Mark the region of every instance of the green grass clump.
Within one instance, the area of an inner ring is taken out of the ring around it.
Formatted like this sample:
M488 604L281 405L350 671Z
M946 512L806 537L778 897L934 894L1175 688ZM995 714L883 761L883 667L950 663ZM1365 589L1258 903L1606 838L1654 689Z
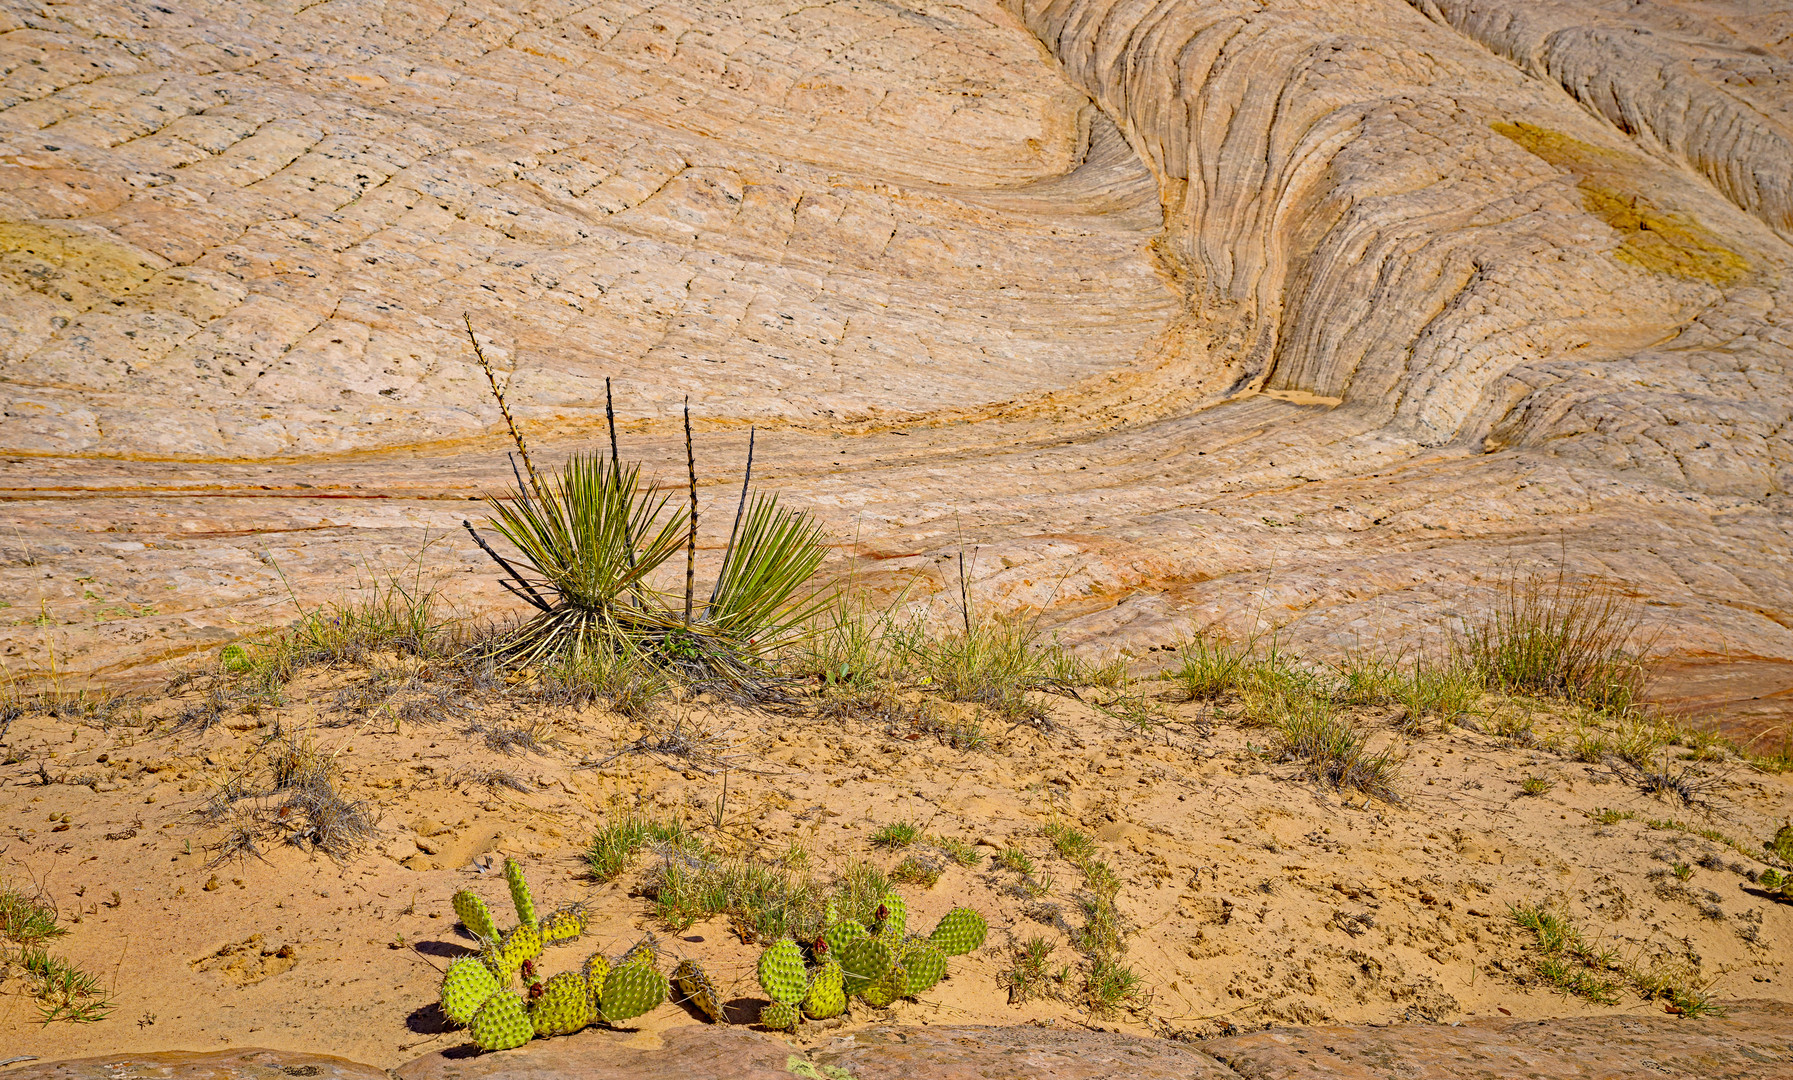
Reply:
M695 849L698 845L682 818L657 821L637 814L624 814L600 826L587 847L586 860L591 876L598 881L606 882L613 880L627 870L641 850L653 844L663 844L682 849Z
M105 1019L116 1006L94 976L43 948L43 944L68 932L58 923L56 908L35 894L28 894L12 886L0 885L0 981L4 981L15 964L23 973L25 990L36 1002L41 1023L60 1021L88 1023Z
M1036 935L1012 949L1010 967L1000 976L1008 991L1010 1004L1021 1004L1031 1000L1055 996L1051 984L1054 980L1048 967L1055 945L1047 939Z
M770 943L789 935L805 941L819 932L825 891L800 865L786 859L774 864L749 858L718 858L703 849L669 848L644 889L655 901L657 915L669 925L681 931L702 920L722 915L727 917L734 932L744 943Z
M1199 637L1182 645L1177 650L1177 666L1166 673L1166 678L1178 687L1186 700L1196 701L1212 700L1238 692L1243 684L1253 651L1250 646Z
M910 855L889 872L891 880L898 883L917 885L923 888L930 888L939 881L942 871L940 866L933 860Z
M1642 626L1641 608L1636 600L1605 583L1573 580L1560 570L1554 577L1540 574L1510 578L1494 607L1465 636L1460 649L1488 688L1510 693L1564 698L1603 713L1623 716L1638 707L1647 677L1640 653L1632 651L1631 643Z
M1034 861L1020 848L1011 846L1001 851L995 858L995 864L1001 867L1024 875L1033 873L1035 866Z
M1354 789L1388 802L1398 803L1400 799L1394 787L1399 765L1391 751L1369 752L1367 737L1348 719L1337 714L1328 702L1311 699L1282 714L1277 725L1278 750L1281 760L1296 762L1308 777L1338 789Z
M871 843L876 847L895 850L909 846L917 842L921 837L921 830L909 821L898 821L881 826L871 834Z

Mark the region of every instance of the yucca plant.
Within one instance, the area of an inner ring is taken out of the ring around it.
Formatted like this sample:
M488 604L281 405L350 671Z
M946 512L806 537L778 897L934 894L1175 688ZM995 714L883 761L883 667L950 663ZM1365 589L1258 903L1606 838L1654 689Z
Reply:
M520 478L510 500L487 496L491 526L517 550L530 575L513 574L512 591L537 606L539 612L512 635L505 647L526 662L579 654L597 644L612 649L629 646L645 632L663 628L668 618L645 579L681 548L688 517L682 508L666 513L670 498L642 488L639 465L619 468L599 456L575 453L564 463L560 475L536 487Z
M642 482L640 465L619 462L613 412L609 407L611 456L573 453L557 476L543 480L469 323L468 332L523 464L507 497L487 496L491 525L516 551L522 570L492 548L465 522L474 539L505 571L500 583L538 612L499 644L500 650L518 663L534 665L602 651L641 659L675 671L696 686L714 685L736 696L760 696L775 682L764 662L770 652L797 639L825 600L792 601L826 556L825 533L806 513L779 507L777 497L752 492L752 435L735 523L707 604L695 606L696 474L688 410L686 430L691 506L669 508L672 499ZM649 577L682 547L688 555L682 613L649 583Z

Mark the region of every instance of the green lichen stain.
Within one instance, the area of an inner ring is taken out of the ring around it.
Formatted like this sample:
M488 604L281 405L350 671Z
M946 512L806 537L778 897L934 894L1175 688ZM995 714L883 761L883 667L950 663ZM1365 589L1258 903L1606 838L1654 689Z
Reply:
M0 276L13 279L26 287L85 307L125 296L149 282L161 269L152 256L119 242L74 231L33 224L0 222Z
M1628 184L1625 175L1646 166L1643 159L1583 142L1560 132L1527 123L1495 122L1492 129L1553 166L1576 175L1584 209L1602 220L1621 236L1614 258L1649 271L1723 287L1741 281L1752 270L1746 258L1722 244L1719 237L1689 214L1663 210Z
M819 1069L814 1065L798 1055L793 1054L788 1057L786 1065L787 1071L806 1080L854 1080L847 1071L833 1066L824 1066Z

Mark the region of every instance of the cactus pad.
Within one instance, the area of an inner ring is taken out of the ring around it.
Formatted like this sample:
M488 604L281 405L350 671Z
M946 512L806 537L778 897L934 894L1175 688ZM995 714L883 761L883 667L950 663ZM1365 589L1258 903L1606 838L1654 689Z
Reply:
M447 1017L456 1024L467 1024L483 1004L500 989L497 979L486 965L472 957L462 957L452 962L445 973L440 994L442 1010Z
M843 989L843 971L838 963L830 962L817 972L802 1005L804 1013L812 1019L819 1020L829 1019L840 1015L846 1009L847 999Z
M892 965L892 957L890 951L884 944L869 937L861 937L845 942L842 947L833 953L833 958L842 967L844 975L844 992L849 996L860 993L884 976Z
M794 1005L802 1001L808 990L808 982L802 952L793 940L786 938L771 945L762 953L757 966L758 982L775 1002Z
M587 984L583 975L576 972L564 972L548 979L541 994L530 1005L530 1015L535 1034L545 1036L570 1034L586 1027L592 1019Z
M787 1031L793 1030L798 1026L801 1017L797 1005L781 1002L774 1002L762 1008L759 1017L760 1024L768 1029Z
M893 892L884 895L880 900L876 915L876 924L872 934L892 949L899 947L905 937L907 909L906 902L898 895Z
M610 960L600 952L592 954L584 963L580 971L587 981L589 998L593 1016L598 1016L601 991L611 969Z
M727 1022L717 989L699 964L688 959L681 962L672 973L671 981L683 999L690 1001L714 1022Z
M521 867L514 859L506 858L504 870L518 919L520 924L533 925L537 921L532 897Z
M856 921L846 920L827 927L823 932L822 937L827 946L827 950L830 955L837 954L850 940L867 938L868 934L864 926Z
M964 955L977 948L984 942L987 932L987 924L983 917L969 907L959 907L951 910L940 920L930 936L930 941L948 956Z
M641 1015L660 1005L667 998L668 986L667 979L656 970L644 964L634 963L618 966L610 971L604 982L599 1001L601 1018L608 1023L615 1024Z
M931 943L917 940L910 943L902 953L900 964L905 973L901 996L912 997L932 988L945 975L947 959L943 952Z
M472 1018L469 1028L474 1043L483 1050L504 1050L522 1046L531 1040L535 1034L528 1010L522 997L512 991L493 994Z
M907 977L905 970L900 964L893 964L881 978L864 988L860 995L868 1004L878 1008L886 1008L901 996Z
M583 906L574 904L558 909L542 919L538 925L544 944L552 944L573 940L582 934L586 925L588 916Z
M658 940L652 933L649 933L616 960L613 966L617 968L633 965L642 966L657 971L660 951Z
M483 941L494 940L500 935L484 900L470 891L463 889L454 894L452 901L453 907L462 924L472 933Z
M527 961L533 960L540 955L542 948L541 934L534 924L526 923L515 928L496 942L489 943L482 958L501 982L506 981Z
M837 897L831 896L825 901L822 918L824 927L832 927L842 922L845 918L842 901Z

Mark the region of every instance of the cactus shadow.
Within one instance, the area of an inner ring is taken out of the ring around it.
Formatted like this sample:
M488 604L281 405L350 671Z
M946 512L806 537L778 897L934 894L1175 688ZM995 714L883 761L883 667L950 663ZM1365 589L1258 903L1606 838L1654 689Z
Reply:
M426 955L451 959L466 956L478 955L477 949L456 942L442 941L421 941L413 943L413 947L416 952Z
M412 1011L406 1018L406 1026L409 1031L419 1034L443 1034L453 1030L457 1027L444 1013L439 1002L433 1002Z
M770 1003L768 999L760 997L737 997L723 1003L724 1016L729 1024L740 1025L756 1023L762 1008ZM684 1002L684 1007L691 1011L701 1019L708 1020L691 1002Z

